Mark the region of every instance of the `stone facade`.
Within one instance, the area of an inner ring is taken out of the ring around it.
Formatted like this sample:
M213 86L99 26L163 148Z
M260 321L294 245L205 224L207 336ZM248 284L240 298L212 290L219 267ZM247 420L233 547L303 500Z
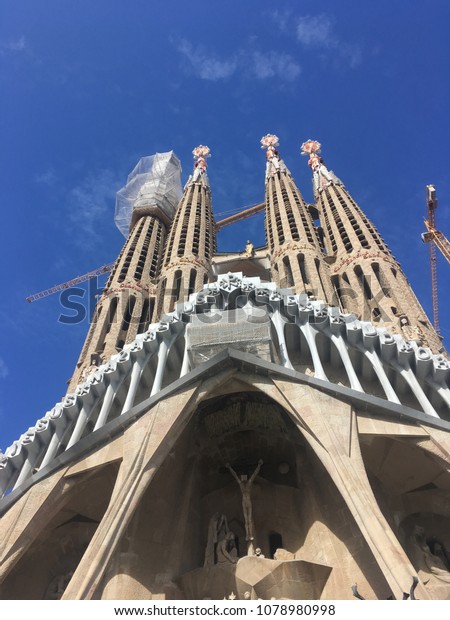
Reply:
M122 349L124 345L134 340L137 334L146 331L154 314L157 288L156 284L160 269L167 232L170 221L158 207L147 206L135 210L132 230L118 258L96 307L90 329L69 385L69 392L73 391L80 382L88 375L90 370L98 366Z
M351 403L342 391L333 396L312 380L259 363L257 358L244 354L218 358L159 398L143 403L134 411L133 422L127 420L96 439L95 447L79 446L79 452L16 500L3 517L1 598L134 599L224 598L233 591L242 599L248 590L253 598L351 599L351 585L357 582L360 593L369 598L399 598L410 588L414 574L421 578L415 593L418 599L450 597L449 569L436 552L439 545L448 550L448 474L450 425L430 423L407 414L401 419L387 409L382 412L375 401ZM264 558L248 553L239 487L224 466L230 461L238 474L252 474L259 459L263 462L251 492L255 538ZM205 566L211 522L215 514L224 515L228 531L233 532L230 561L217 556L218 541L212 543L213 561Z
M143 191L132 214L130 233L101 298L67 396L0 455L0 514L3 534L0 544L0 599L222 599L233 594L239 599L351 599L356 582L360 596L371 599L404 598L405 592L419 599L450 599L450 363L440 352L431 327L423 325L421 310L400 269L385 244L338 179L312 156L317 205L308 207L275 148L276 136L264 137L267 150L266 191L267 251L248 246L242 254L215 257L214 226L204 147L196 148L197 165L185 188L173 219L159 204L145 204ZM132 295L136 312L119 309L119 300ZM325 239L321 239L316 215L320 212ZM120 321L110 321L114 302Z
M265 223L269 254L271 259L272 279L282 288L290 288L296 293L306 292L311 298L321 299L332 302L332 287L328 267L323 259L323 253L319 238L310 212L302 196L284 165L279 171L270 175L266 181L266 214Z
M443 350L442 343L413 292L400 266L389 250L375 227L365 215L343 186L332 182L319 193L317 202L324 225L324 233L331 278L338 302L345 311L354 313L364 320L368 320L375 324L381 324L394 334L400 334L409 340L414 340L429 347L436 352Z
M310 139L302 145L303 154L310 154L309 164L313 173L313 187L321 225L324 235L324 250L334 293L333 299L326 298L327 302L340 306L343 311L353 313L360 318L385 327L393 334L400 334L408 340L413 340L438 352L444 352L441 340L431 324L412 290L402 270L374 225L366 216L336 175L328 169L319 155L321 144Z
M181 164L172 150L167 153L158 153L140 160L128 177L126 185L117 193L115 220L117 226L127 239L115 263L110 276L96 307L88 335L69 385L69 394L92 371L134 339L138 333L144 332L156 315L156 293L167 234L170 228L176 205L181 193Z

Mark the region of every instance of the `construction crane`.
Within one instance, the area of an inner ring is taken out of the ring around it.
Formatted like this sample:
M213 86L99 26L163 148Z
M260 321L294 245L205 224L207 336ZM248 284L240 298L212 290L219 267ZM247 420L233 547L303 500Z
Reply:
M429 244L432 288L433 321L435 330L439 336L440 334L438 296L437 272L436 249L437 247L450 264L450 243L443 233L436 229L436 213L437 206L436 191L434 185L427 185L426 187L428 217L425 221L427 232L422 233L422 240Z
M219 231L223 228L230 225L253 216L261 212L265 209L265 202L254 205L251 207L228 217L215 222L215 232Z
M48 296L86 281L97 276L105 274L110 272L116 262L112 262L85 274L68 281L27 297L26 300L30 303ZM253 216L263 211L265 207L265 203L259 203L249 208L215 222L215 231L217 232L223 228L237 222Z
M75 278L71 280L27 297L26 300L30 303L35 301L49 296L55 293L73 286L88 280L94 277L108 273L111 271L115 263L116 262L112 262L112 263L104 265L90 272Z

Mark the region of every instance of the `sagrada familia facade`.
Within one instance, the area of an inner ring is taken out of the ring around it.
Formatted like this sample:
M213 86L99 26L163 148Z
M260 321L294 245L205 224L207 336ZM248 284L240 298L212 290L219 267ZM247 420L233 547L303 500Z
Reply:
M217 253L211 190L207 170L208 147L196 147L194 170L182 191L180 162L172 151L141 159L117 197L116 222L127 238L100 299L65 398L0 455L0 597L4 599L317 599L450 599L450 365L440 340L416 298L402 270L375 227L321 157L319 142L310 139L301 146L313 174L315 204L306 203L280 154L277 136L269 134L260 141L266 153L265 196L266 246L233 253Z

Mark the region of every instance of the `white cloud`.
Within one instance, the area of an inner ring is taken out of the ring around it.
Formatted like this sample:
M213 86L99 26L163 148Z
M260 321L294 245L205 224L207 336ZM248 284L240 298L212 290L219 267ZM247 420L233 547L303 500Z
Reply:
M237 66L237 62L236 58L232 58L225 60L221 60L209 54L201 47L194 48L190 42L183 38L178 47L178 51L189 61L191 69L195 75L201 79L215 81L228 78L236 71Z
M45 172L35 174L33 178L36 183L49 186L53 186L56 183L57 179L54 169L50 167Z
M300 17L297 23L296 34L299 42L308 47L318 47L316 46L334 47L337 42L332 33L332 24L329 18L324 14L320 14L312 16L308 15Z
M6 364L2 358L0 358L0 379L4 379L8 376L9 372L8 368L6 365Z
M266 53L258 52L253 52L253 64L252 69L255 76L259 79L264 79L277 77L289 81L293 81L301 74L301 67L291 56L287 54L271 51Z
M280 30L284 32L288 30L290 23L292 14L292 10L279 10L277 9L269 14L270 18L273 20Z
M10 52L21 52L25 50L27 46L25 37L22 35L15 39L11 39L4 41L0 41L0 53L5 54L3 53Z
M306 48L319 50L326 53L326 57L332 61L334 65L346 65L353 69L362 63L362 51L359 45L346 42L342 42L335 33L333 23L327 15L323 13L315 15L307 15L299 17L296 26L296 38L301 45Z
M242 48L234 52L231 57L219 59L201 47L194 48L190 42L185 39L176 47L189 63L189 72L199 78L204 80L215 81L227 79L239 72L256 79L261 80L272 78L276 78L286 81L294 81L301 72L301 67L291 55L270 50L263 52Z

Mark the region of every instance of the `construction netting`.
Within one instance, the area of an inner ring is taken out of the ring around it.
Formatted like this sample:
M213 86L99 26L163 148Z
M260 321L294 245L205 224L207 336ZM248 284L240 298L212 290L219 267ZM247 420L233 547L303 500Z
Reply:
M116 193L115 223L124 236L128 237L133 208L156 205L165 212L168 217L172 218L182 194L181 179L181 164L174 151L164 153L157 153L151 156L142 157L128 177L126 185Z

